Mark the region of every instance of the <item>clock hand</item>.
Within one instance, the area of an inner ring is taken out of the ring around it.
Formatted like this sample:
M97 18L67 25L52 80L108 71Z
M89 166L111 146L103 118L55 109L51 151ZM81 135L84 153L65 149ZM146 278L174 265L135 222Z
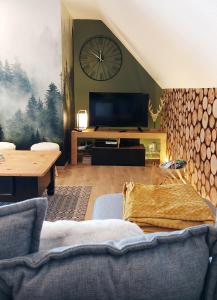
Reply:
M101 58L95 53L91 50L89 51L97 58L101 61Z
M100 49L100 57L99 55L100 62L103 62L101 51L102 52Z

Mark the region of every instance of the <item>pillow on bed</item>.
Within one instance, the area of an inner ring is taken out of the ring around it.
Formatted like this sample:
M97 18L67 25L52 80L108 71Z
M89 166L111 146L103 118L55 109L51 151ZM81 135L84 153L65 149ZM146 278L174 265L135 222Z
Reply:
M0 208L0 260L5 259L22 256L38 251L39 247L41 227L46 213L47 203L47 198L36 198L34 199L28 200L8 205L2 206Z
M60 221L52 222L44 221L41 233L40 250L46 250L58 247L65 246L71 246L79 244L95 244L102 243L106 241L111 240L117 241L126 238L139 235L144 234L142 230L135 224L130 222L116 219L110 219L106 220L93 220L77 222L77 221L62 220Z

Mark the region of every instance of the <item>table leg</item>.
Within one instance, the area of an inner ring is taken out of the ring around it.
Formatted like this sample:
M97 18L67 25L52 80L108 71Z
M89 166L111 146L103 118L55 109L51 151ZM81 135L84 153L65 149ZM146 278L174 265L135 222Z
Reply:
M50 170L50 182L47 188L47 193L49 196L53 196L55 192L55 166L53 165Z
M71 164L73 165L77 165L77 136L76 132L72 132L71 137Z

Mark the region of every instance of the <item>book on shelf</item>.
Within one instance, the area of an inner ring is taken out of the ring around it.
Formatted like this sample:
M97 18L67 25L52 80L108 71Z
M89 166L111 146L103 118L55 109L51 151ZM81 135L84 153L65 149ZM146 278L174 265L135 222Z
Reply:
M82 158L82 164L91 165L91 156L89 155L84 155Z

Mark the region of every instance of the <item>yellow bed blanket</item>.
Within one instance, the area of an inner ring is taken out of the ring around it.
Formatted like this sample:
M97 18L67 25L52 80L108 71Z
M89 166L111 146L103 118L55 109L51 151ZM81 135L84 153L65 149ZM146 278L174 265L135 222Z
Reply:
M170 231L203 224L215 224L215 209L211 209L212 205L208 205L206 201L200 196L196 192L190 184L177 184L155 185L146 185L132 182L130 183L126 183L124 187L124 210L123 214L125 220L131 221L139 225L145 232L166 231Z

